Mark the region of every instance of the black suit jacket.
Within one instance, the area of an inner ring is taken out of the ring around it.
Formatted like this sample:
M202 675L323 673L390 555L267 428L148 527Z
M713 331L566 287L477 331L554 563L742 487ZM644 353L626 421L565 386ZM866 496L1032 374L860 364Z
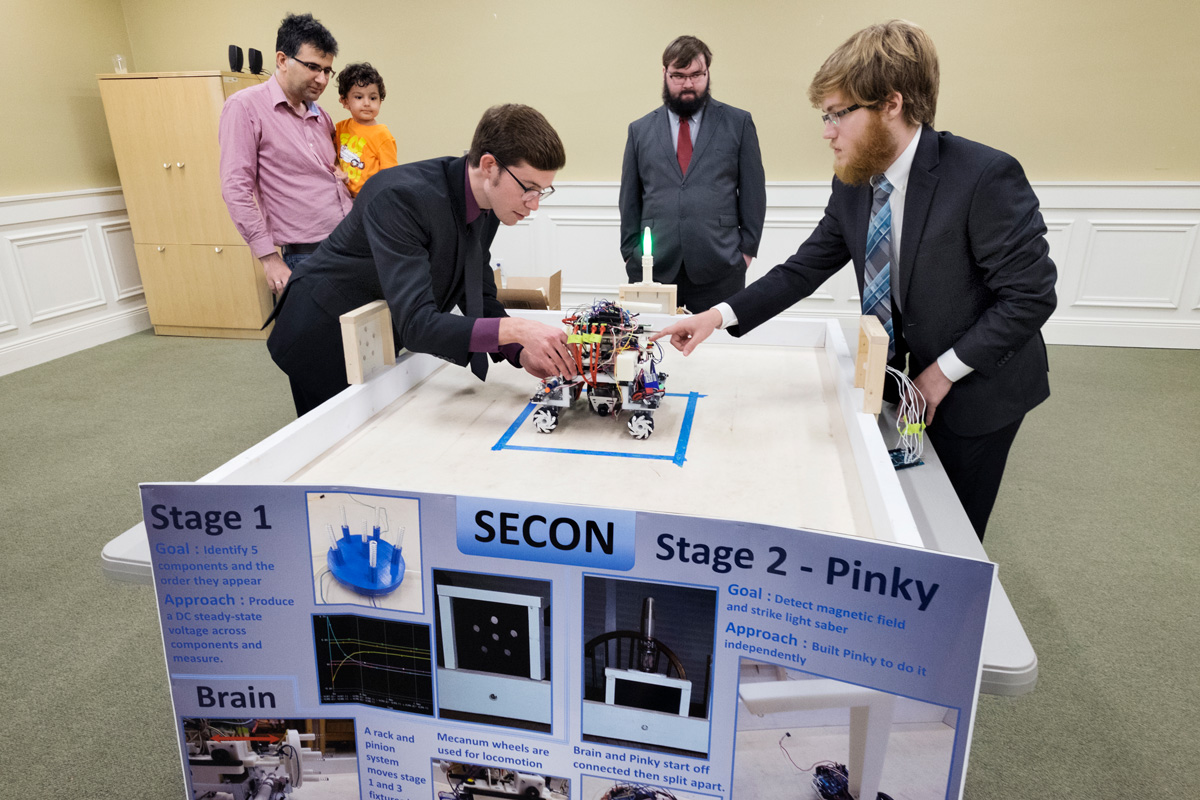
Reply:
M1008 154L927 126L922 130L908 183L900 245L899 290L903 338L910 354L909 373L915 376L949 348L975 371L954 384L937 411L936 422L963 436L979 436L1013 423L1049 395L1046 353L1040 329L1055 308L1056 269L1050 258L1039 203L1018 162ZM825 216L796 254L728 301L739 321L730 331L736 337L805 298L848 261L852 260L861 293L872 192L870 186L850 187L835 178Z
M652 228L655 281L675 283L681 263L686 263L689 276L698 285L726 278L730 270L746 271L742 253L756 257L765 219L766 203L765 178L756 130L750 113L711 99L704 109L687 175L680 170L665 105L629 125L620 189L621 250L630 280L641 281L642 232L648 226Z
M483 317L507 316L497 297L488 252L498 226L497 217L486 210L473 224L470 237L466 223L465 175L466 158L449 157L402 165L379 172L364 185L347 216L313 254L296 268L275 311L276 325L267 343L273 358L290 376L310 370L313 349L305 345L318 325L326 330L320 335L338 337L338 316L373 300L385 299L390 306L397 347L433 354L465 367L470 362L469 344L475 317L467 316L466 289L471 271L477 271L483 287ZM312 302L291 302L293 294L310 296ZM457 305L464 316L448 313Z

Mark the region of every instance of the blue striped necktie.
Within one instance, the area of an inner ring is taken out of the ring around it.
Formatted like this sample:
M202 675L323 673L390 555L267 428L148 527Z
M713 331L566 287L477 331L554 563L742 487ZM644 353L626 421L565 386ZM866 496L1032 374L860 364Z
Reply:
M878 317L889 336L888 358L895 356L895 338L893 328L890 283L890 269L893 259L891 213L889 198L893 188L884 175L875 175L871 180L874 190L871 219L869 224L864 273L864 289L862 299L863 313Z

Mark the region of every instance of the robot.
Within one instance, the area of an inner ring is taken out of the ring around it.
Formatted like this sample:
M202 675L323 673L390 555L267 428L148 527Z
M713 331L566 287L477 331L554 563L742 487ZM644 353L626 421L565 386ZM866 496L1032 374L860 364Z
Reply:
M578 309L562 321L569 326L568 345L575 357L579 375L568 381L560 377L544 379L539 389L530 399L536 406L532 416L532 424L537 431L548 434L557 428L561 410L570 407L586 390L589 407L596 415L616 417L623 409L632 412L627 424L630 435L639 440L647 439L655 429L653 415L665 393L666 373L657 371L662 349L646 340L647 328L636 320L637 315L625 310L612 301L602 300L588 308Z
M187 754L195 799L216 798L225 793L235 800L284 800L293 790L303 785L304 777L302 758L307 751L301 745L302 740L312 740L314 736L289 729L282 735L230 735L210 726L206 719L189 723Z
M439 792L439 800L472 800L476 798L492 797L553 800L565 797L565 792L557 791L551 787L550 783L562 783L563 780L506 769L442 761L437 764L452 787L451 792Z

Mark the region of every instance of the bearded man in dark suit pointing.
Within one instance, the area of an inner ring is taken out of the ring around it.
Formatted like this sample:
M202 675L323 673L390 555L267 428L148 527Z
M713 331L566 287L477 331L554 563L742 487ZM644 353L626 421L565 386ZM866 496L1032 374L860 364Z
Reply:
M907 369L927 402L926 431L979 538L983 538L1010 448L1025 414L1049 395L1047 356L1040 330L1055 308L1056 269L1050 258L1039 203L1018 162L1006 153L933 128L940 75L936 51L927 33L914 23L895 20L859 31L829 57L809 85L809 101L822 112L824 135L835 153L835 176L825 216L796 254L723 304L662 331L686 355L718 327L738 337L807 296L848 262L853 262L865 313L877 315L891 336L891 366Z

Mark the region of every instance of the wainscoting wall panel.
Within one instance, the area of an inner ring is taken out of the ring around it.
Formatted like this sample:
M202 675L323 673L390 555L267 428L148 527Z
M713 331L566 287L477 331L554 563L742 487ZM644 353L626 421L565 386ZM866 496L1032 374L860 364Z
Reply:
M1141 347L1200 348L1200 183L1040 183L1033 185L1040 198L1051 254L1058 268L1058 308L1044 330L1050 343ZM0 199L0 375L12 372L150 327L121 189L113 188ZM619 252L618 185L614 182L565 182L539 211L513 228L500 227L491 253L506 275L548 275L563 270L563 302L566 307L588 303L598 297L616 298L617 286L627 280ZM828 182L769 183L767 218L759 255L748 271L750 281L792 254L819 222L828 198ZM859 313L859 298L852 272L844 268L787 314L837 317L850 327Z
M1200 225L1200 183L1035 183L1047 229L1047 239L1058 270L1058 308L1043 330L1048 342L1062 344L1200 349L1200 250L1196 242ZM616 298L617 285L627 280L621 259L617 183L561 183L552 198L517 228L501 228L492 247L493 258L501 260L506 275L546 275L563 270L563 306L586 304L598 297ZM759 255L747 272L751 281L794 253L820 220L828 199L829 183L769 183L767 216ZM851 270L843 268L813 294L785 313L803 316L834 316L850 325L860 312L857 287Z
M31 196L0 198L0 374L6 374L100 344L150 327L121 189L117 188Z

